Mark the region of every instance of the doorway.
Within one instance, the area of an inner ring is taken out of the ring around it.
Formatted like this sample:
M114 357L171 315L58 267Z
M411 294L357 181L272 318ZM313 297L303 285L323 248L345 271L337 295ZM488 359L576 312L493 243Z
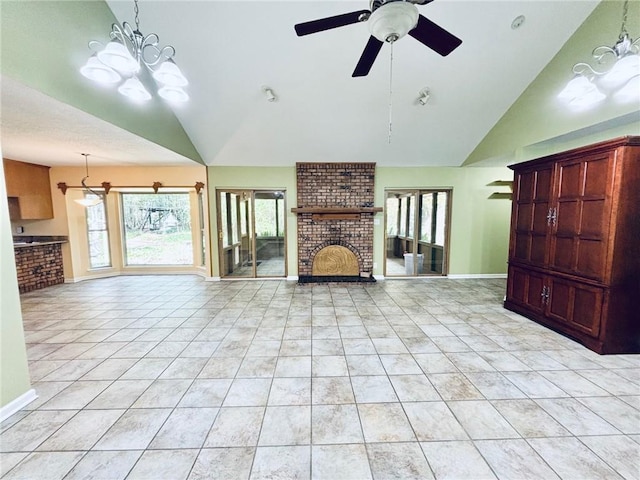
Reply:
M385 190L385 276L448 275L448 263L451 189L413 189L411 190Z
M286 272L285 190L217 190L217 200L218 232L220 259L220 277L256 278L263 277L284 277Z

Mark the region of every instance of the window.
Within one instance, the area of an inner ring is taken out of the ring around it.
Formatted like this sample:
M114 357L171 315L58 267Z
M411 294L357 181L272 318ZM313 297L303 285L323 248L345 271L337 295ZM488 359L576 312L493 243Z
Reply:
M122 193L122 215L125 249L125 265L193 265L193 247L192 242L190 201L188 193Z
M408 197L402 197L400 203L400 219L399 236L403 237L407 237L407 223Z
M109 267L111 266L111 260L109 248L109 236L104 194L99 196L104 200L97 205L91 206L86 208L87 227L89 254L89 265L91 269ZM98 197L91 193L85 193L85 198L90 199Z
M397 197L388 197L386 201L386 214L387 236L394 237L398 235L398 222L399 200Z
M433 193L427 194L422 194L422 210L420 232L420 241L432 243L433 236L432 238L433 208Z

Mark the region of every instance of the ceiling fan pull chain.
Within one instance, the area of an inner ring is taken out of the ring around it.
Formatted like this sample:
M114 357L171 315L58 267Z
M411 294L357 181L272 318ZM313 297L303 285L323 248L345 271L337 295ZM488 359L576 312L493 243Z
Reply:
M392 130L392 90L393 68L393 46L394 42L392 40L390 43L390 65L389 88L389 122L388 139L388 143L391 144Z

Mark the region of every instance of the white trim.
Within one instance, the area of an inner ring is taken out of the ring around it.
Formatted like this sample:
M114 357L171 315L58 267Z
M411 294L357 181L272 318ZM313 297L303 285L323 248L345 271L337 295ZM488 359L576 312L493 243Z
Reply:
M205 281L210 282L217 282L221 281L221 277L217 276L213 276L215 277L205 277Z
M374 274L373 277L375 279L378 281L383 281L385 280L385 276L384 275Z
M88 275L84 276L78 276L71 278L65 278L65 283L76 283L88 280L104 278L108 278L115 277L122 275L121 273L116 271L106 272L95 274Z
M300 278L296 275L290 275L286 277L287 282L288 281L298 281L299 279Z
M3 421L19 411L27 405L38 398L35 389L31 389L26 392L6 405L0 408L0 422Z
M448 278L453 279L506 279L507 277L506 272L501 274L452 274L448 275Z

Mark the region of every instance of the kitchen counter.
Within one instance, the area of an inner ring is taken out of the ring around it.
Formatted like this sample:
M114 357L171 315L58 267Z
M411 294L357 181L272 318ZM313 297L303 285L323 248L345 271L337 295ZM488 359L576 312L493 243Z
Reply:
M36 241L32 242L13 242L14 248L32 247L41 245L45 245L58 244L67 243L67 241L65 240L60 240L56 241L46 241L40 242Z
M38 245L59 244L68 242L68 237L64 236L23 236L13 236L13 242L14 248L32 247Z

